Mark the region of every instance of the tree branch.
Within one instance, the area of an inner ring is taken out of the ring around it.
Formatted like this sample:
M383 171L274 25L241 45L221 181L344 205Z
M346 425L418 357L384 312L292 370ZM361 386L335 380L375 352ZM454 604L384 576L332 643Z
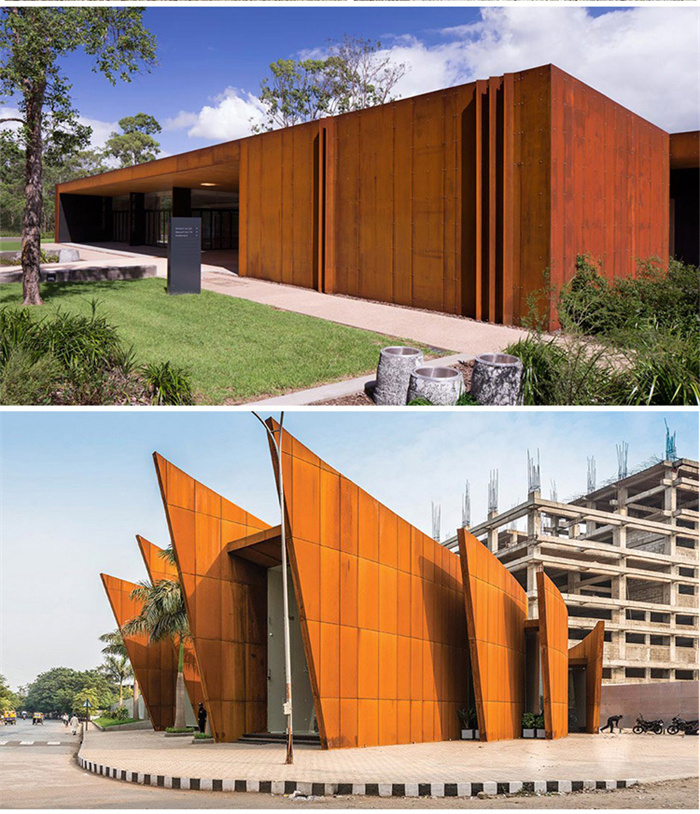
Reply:
M2 124L8 122L17 122L22 124L26 123L24 119L16 118L4 118L0 119L0 124Z

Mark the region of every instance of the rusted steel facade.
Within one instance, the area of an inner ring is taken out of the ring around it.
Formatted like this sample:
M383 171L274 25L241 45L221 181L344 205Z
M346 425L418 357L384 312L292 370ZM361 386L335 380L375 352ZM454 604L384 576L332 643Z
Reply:
M556 67L546 65L386 104L60 185L56 188L57 240L107 240L105 213L112 195L213 186L239 194L239 274L267 280L502 323L519 323L547 284L559 288L574 272L576 255L585 254L601 261L608 275L633 275L638 260L669 255L669 135ZM685 155L691 141L690 137L676 147ZM550 323L557 317L551 304Z
M520 584L491 552L465 529L458 529L458 536L464 591L464 595L477 715L481 741L493 741L520 737L522 716L525 711L525 684L526 664L525 625L527 618L527 596Z
M150 720L155 731L162 731L175 723L175 687L177 675L177 660L170 641L149 643L146 634L136 636L122 636L135 677L139 685ZM130 594L138 585L104 574L100 575L119 629L138 615L141 609L139 602L132 600Z
M604 621L599 621L588 635L581 642L570 649L568 653L569 662L571 666L585 666L586 670L586 732L593 734L597 733L600 725L604 638Z
M542 682L546 735L551 739L568 733L569 667L586 668L586 723L592 733L600 712L603 624L569 653L566 607L557 588L541 570L537 576L539 619L527 620L527 593L492 552L465 529L458 530L459 556L416 529L318 457L270 418L265 423L280 441L286 541L302 646L298 653L305 666L321 744L325 748L377 746L458 739L461 711L475 704L481 740L518 739L531 681ZM198 671L189 676L188 689L194 704L203 699L215 740L231 743L247 733L266 732L276 696L268 687L268 664L274 664L272 609L276 602L267 571L281 565L282 527L267 524L195 480L156 453L154 462L177 564L174 570L145 538L137 537L152 580L178 578L182 588L192 636L191 648ZM155 645L127 636L127 647L156 729L173 713L176 654L170 643ZM140 610L129 595L134 585L102 575L119 626ZM527 635L539 635L535 659L528 655ZM272 468L279 484L280 466L271 443Z
M266 567L228 554L226 545L256 532L268 529L268 525L195 480L155 453L154 462L177 563L212 734L218 741L235 741L247 732L264 731L266 727L267 641L267 588Z
M164 551L140 535L135 535L150 579L153 584L161 580L178 581L177 567L162 556ZM195 714L198 708L199 703L204 700L195 652L191 641L187 640L184 644L183 675L189 699ZM173 646L176 650L176 660L179 656L176 644L173 640Z
M569 666L568 645L568 611L562 596L558 589L541 568L536 572L539 624L540 656L542 675L543 699L546 738L557 739L568 735L568 670Z
M291 568L322 745L327 748L386 745L459 739L459 710L467 706L469 685L468 646L459 558L402 519L315 455L285 430L282 435L282 465ZM268 418L268 427L277 429L276 423Z

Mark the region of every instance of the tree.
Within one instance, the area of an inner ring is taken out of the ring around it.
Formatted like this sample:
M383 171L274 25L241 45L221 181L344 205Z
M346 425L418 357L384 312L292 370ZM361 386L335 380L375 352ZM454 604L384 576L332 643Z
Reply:
M161 131L161 127L154 117L144 113L138 113L137 115L120 119L118 123L123 133L112 132L105 145L104 156L116 158L120 162L120 167L126 167L147 162L156 158L160 151L160 144L153 136Z
M124 682L129 678L133 676L133 671L128 658L124 656L114 655L106 655L103 663L99 669L110 682L118 683L119 689L119 708L123 707L124 691Z
M328 55L325 59L307 59L299 61L291 59L280 59L270 64L271 78L264 78L261 84L260 100L266 109L266 121L253 127L254 132L267 131L373 106L392 100L391 91L407 69L404 63L394 63L390 56L381 53L381 43L345 35L342 41L330 43Z
M5 710L19 710L21 702L20 695L11 690L4 676L0 674L0 714Z
M42 673L29 685L25 705L28 710L48 712L56 711L60 713L73 711L73 701L76 694L86 687L93 689L97 695L97 702L101 708L107 708L117 699L116 684L111 682L97 670L79 671L70 668L58 667Z
M143 8L115 7L19 7L2 9L0 16L0 94L18 105L19 116L0 119L0 123L12 121L20 124L26 152L25 182L26 186L22 231L23 304L42 304L39 287L40 253L40 235L43 189L43 146L45 129L64 144L71 139L84 140L86 130L77 124L77 112L70 102L70 84L58 65L61 59L79 50L91 57L95 68L113 85L118 80L131 81L132 75L155 64L155 38L142 25Z
M86 686L76 693L72 699L71 712L79 715L83 715L87 718L98 709L102 708L99 701L98 692L94 687ZM86 706L86 701L89 702L89 706Z
M173 580L160 580L153 584L142 582L131 592L131 598L142 603L142 608L139 615L125 624L122 628L123 635L147 635L149 643L170 640L174 642L178 649L178 668L176 688L176 709L174 727L185 728L185 688L183 672L184 656L184 641L190 637L189 623L180 584Z
M128 653L121 632L118 628L100 636L98 639L106 645L102 649L102 653L106 655L120 656L128 659Z
M47 132L44 136L43 169L43 182L44 194L42 198L41 233L53 230L55 213L54 202L54 188L56 184L102 172L107 169L101 153L77 143L69 145L55 143ZM21 132L1 131L0 136L0 228L7 232L20 234L22 225L22 219L25 206L25 149Z

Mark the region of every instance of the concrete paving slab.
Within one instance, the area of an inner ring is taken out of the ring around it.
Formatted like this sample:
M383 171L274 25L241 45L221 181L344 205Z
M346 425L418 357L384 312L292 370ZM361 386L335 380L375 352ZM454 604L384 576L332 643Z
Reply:
M295 765L286 766L284 746L255 744L216 744L205 750L179 739L167 739L155 731L132 732L87 732L79 755L82 765L91 770L115 769L117 776L143 775L218 781L229 780L258 783L261 791L273 782L310 783L353 786L359 785L400 784L407 786L426 784L468 784L503 783L572 783L595 782L597 787L622 787L634 782L646 782L698 776L698 739L688 737L617 735L573 735L557 741L523 740L488 743L461 741L326 751L302 745L295 748Z

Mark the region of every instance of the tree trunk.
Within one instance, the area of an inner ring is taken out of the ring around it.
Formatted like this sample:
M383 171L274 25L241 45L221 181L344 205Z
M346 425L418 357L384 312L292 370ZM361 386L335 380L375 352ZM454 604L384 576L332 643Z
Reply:
M40 272L40 253L42 202L42 153L43 149L42 128L42 111L44 102L45 80L39 84L29 83L25 88L26 114L26 136L25 205L22 234L23 303L27 305L42 305L39 286Z
M178 666L178 671L176 684L175 707L175 718L174 727L177 729L185 729L185 687L183 671L184 651L184 644L182 638L180 638Z
M123 706L123 681L120 681L119 698L119 708L121 709Z

